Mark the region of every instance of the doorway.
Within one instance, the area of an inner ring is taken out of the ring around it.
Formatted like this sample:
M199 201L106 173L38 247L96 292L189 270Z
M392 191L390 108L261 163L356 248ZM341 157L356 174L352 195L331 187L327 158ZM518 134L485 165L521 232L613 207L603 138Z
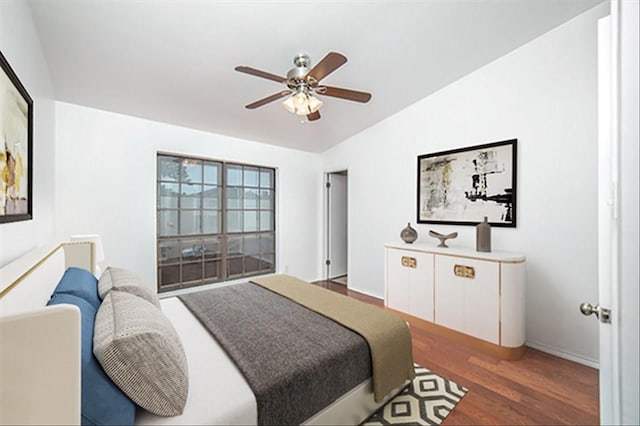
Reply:
M346 169L341 171L331 172L325 174L325 231L325 257L324 261L325 271L325 280L332 281L343 285L348 286L348 173Z

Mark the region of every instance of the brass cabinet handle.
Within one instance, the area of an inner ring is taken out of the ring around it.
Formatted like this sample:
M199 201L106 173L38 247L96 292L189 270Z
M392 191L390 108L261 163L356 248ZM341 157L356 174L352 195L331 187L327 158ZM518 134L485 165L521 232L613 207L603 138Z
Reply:
M402 266L412 268L416 268L417 266L417 261L415 257L402 256L401 261Z
M453 269L454 271L454 275L460 277L474 279L475 277L475 268L470 266L456 264Z

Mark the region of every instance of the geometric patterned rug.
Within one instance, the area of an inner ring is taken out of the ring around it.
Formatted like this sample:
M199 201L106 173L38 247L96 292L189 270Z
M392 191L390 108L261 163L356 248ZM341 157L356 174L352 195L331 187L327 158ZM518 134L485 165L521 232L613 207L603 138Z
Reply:
M453 382L443 378L414 363L416 374L414 380L402 391L395 397L371 416L362 424L366 426L371 425L439 425L469 390Z

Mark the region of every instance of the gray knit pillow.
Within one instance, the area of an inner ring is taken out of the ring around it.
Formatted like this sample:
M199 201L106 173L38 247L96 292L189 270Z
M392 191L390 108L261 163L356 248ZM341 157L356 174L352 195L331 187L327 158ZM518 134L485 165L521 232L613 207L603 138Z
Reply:
M182 413L187 400L188 388L188 371L186 358L182 344L173 326L160 310L145 300L134 295L119 291L110 291L106 295L97 312L94 329L93 352L110 379L132 400L144 409L161 416L174 416Z
M131 271L122 268L108 267L101 276L98 283L98 292L101 299L104 299L106 294L111 290L121 291L133 294L144 299L160 308L159 300L156 293L151 290L140 276Z

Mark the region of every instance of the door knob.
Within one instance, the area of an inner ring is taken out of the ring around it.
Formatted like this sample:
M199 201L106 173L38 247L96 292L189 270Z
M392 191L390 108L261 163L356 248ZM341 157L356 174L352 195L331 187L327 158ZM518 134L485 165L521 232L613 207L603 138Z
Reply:
M600 312L600 306L598 305L593 306L589 303L584 302L580 306L580 310L583 315L588 316L592 314L595 314L597 318L599 318Z
M588 316L594 314L601 322L606 323L610 323L611 321L610 317L611 311L608 309L600 307L597 303L595 306L585 302L580 305L580 310L583 315Z

